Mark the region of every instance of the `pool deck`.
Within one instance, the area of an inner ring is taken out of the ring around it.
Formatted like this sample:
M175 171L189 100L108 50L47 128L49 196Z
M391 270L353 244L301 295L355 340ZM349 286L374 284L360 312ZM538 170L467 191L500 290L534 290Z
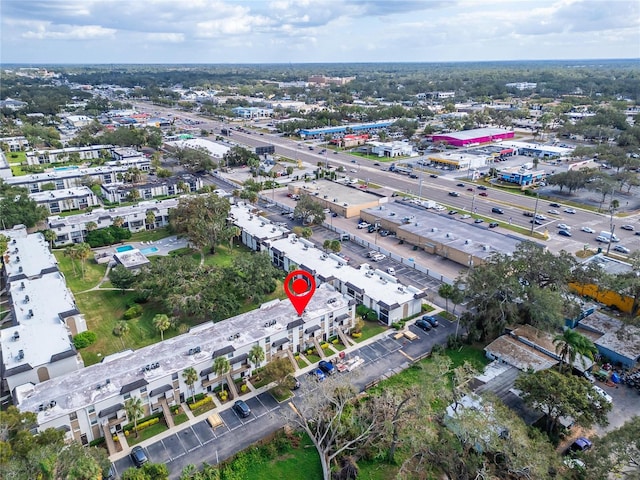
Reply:
M111 260L116 252L116 249L125 246L130 246L135 249L142 250L155 247L159 250L147 255L161 255L166 256L170 252L182 248L188 247L188 240L185 238L179 238L176 236L171 236L156 241L144 242L127 242L122 244L114 245L107 247L102 247L94 249L94 251L99 262L101 258Z

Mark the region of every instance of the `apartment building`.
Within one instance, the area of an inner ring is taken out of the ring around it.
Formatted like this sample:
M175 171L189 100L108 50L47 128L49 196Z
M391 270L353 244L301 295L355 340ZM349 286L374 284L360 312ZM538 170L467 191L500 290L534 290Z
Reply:
M66 285L66 280L58 268L57 261L48 248L48 243L40 233L28 234L26 228L21 225L1 232L9 238L8 247L2 257L4 277L8 298L10 327L0 330L2 397L9 395L18 387L25 384L33 385L81 369L84 365L71 340L71 336L86 330L86 323L83 315L78 311L74 297Z
M56 214L67 211L80 210L100 205L97 197L89 187L82 186L60 190L53 190L40 192L30 193L29 197L35 201L39 205L45 206L51 214Z
M253 311L216 323L207 323L193 328L187 333L135 351L128 350L104 358L102 362L48 382L24 385L16 389L15 402L20 410L37 413L38 429L55 428L65 430L68 436L85 444L94 439L121 431L129 421L124 410L124 402L133 396L142 398L146 414L163 410L167 415L169 406L182 402L192 393L181 374L190 367L198 371L199 381L193 385L195 393L211 392L223 382L249 376L253 367L248 360L249 350L257 344L265 351L265 363L280 357L293 358L293 353L318 346L320 341L348 332L355 323L354 302L344 296L328 285L320 285L302 316L298 316L289 301L274 300ZM219 357L226 357L231 365L231 371L225 376L218 376L213 370L213 361Z

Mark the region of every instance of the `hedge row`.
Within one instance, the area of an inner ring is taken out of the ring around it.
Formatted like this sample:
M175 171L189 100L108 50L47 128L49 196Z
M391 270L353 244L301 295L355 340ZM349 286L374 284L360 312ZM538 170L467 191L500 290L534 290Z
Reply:
M142 418L138 424L138 428L141 424L140 422L145 422L152 419L164 417L162 412L158 412L146 417ZM134 423L132 422L127 424L123 427L124 431L128 430L132 430L134 427Z
M160 422L160 418L153 418L151 419L146 421L138 424L137 426L137 430L139 431L152 425L156 424ZM125 434L125 435L129 435L130 431L134 430L134 428L132 428L128 430L124 430Z
M199 401L205 398L207 394L203 393L198 393L194 395L196 396L189 396L187 399L187 404L191 404Z
M189 406L192 411L203 405L204 405L213 401L212 397L208 396L207 396L201 400L194 402L196 403L189 404Z

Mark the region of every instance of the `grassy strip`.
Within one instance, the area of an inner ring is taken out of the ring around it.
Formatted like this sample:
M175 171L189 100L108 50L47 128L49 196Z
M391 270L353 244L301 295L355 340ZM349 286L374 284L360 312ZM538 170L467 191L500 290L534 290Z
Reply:
M137 438L134 433L125 438L129 446L133 446L139 443L163 432L169 429L168 428L164 421L160 422L145 428L139 431Z
M362 335L358 338L354 338L355 341L359 343L372 337L379 334L388 329L388 327L384 325L376 324L371 324L365 321L365 325L362 329Z
M201 406L197 407L195 410L192 410L192 414L196 417L203 414L208 411L212 410L216 407L215 403L213 401L205 403Z

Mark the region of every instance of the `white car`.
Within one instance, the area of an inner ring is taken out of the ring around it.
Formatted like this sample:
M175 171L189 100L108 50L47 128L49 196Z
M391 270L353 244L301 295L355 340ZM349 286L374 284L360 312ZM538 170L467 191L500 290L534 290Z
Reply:
M545 216L540 214L536 214L534 218L538 220L545 220L548 218L546 217Z
M557 228L558 228L562 230L571 230L571 227L563 223L559 224L558 223Z
M591 234L595 233L595 231L589 227L583 226L582 228L581 226L581 231L588 233L592 233Z
M572 208L568 208L564 209L564 211L565 213L574 214L576 213L576 210Z
M395 269L392 267L388 267L387 269L387 273L391 275L395 275Z
M556 215L559 215L560 213L559 211L555 209L550 209L552 210L548 210L548 213Z
M459 217L462 219L467 219L471 217L471 215L467 214L465 214Z
M628 254L630 253L630 249L622 245L616 245L613 249L614 251L622 253Z
M601 396L609 403L612 403L613 401L612 397L600 387L596 385L592 386L593 390L595 391Z
M367 228L371 225L370 224L366 222L360 222L357 227L358 229L362 229Z

